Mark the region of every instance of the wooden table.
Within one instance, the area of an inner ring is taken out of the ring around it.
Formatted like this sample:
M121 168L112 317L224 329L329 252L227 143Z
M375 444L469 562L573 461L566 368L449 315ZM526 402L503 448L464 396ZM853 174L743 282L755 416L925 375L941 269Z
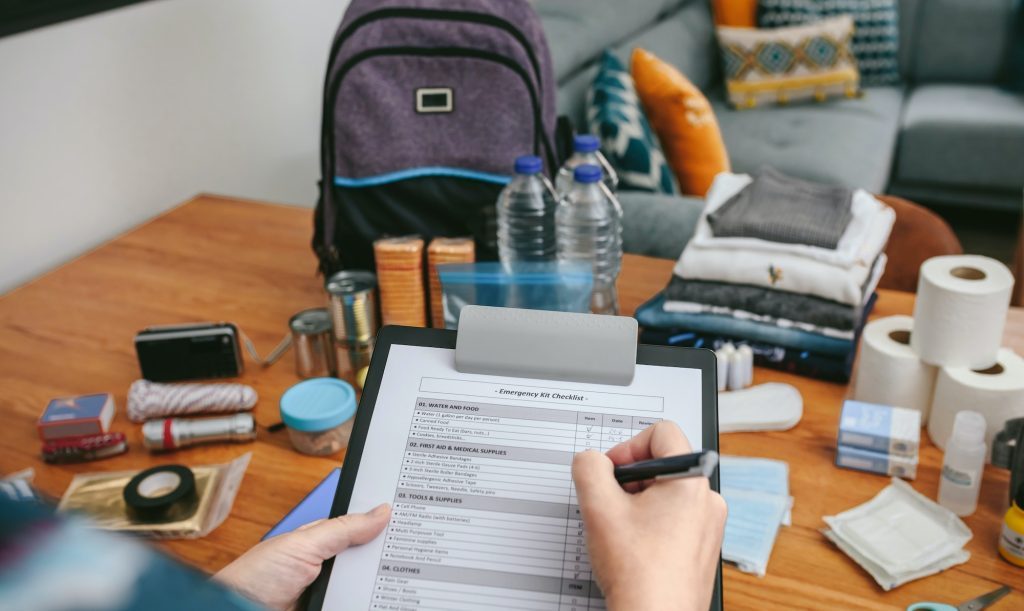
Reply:
M235 321L265 353L283 336L289 316L300 309L323 305L325 300L309 244L312 228L311 210L205 196L196 198L0 299L0 423L0 474L34 466L39 489L58 498L76 472L137 469L168 462L195 464L222 463L251 450L253 457L230 518L204 540L159 543L176 558L214 572L250 547L342 459L342 454L321 459L299 455L290 448L286 432L270 433L266 427L279 421L277 402L283 390L297 381L290 356L265 371L251 365L240 381L255 386L261 398L254 412L260 428L257 442L243 445L219 444L154 456L141 447L140 427L129 422L123 412L128 385L139 376L132 339L146 325L208 320ZM893 608L925 599L959 603L1005 583L1024 590L1024 571L999 559L995 545L1007 499L1008 473L987 467L978 512L966 520L975 537L967 547L973 556L967 564L883 594L868 575L822 537L822 518L866 501L888 484L886 477L839 469L833 465L839 409L847 387L759 368L754 382L783 381L799 386L805 400L805 415L798 427L786 432L723 435L720 444L725 453L782 459L790 463L794 526L781 529L765 579L725 568L725 600L729 609ZM120 408L112 429L127 432L131 448L125 456L74 466L50 466L41 462L34 423L50 397L112 391ZM627 314L666 284L672 262L627 255L620 283L620 301ZM942 453L925 439L915 489L935 498ZM913 295L883 291L875 311L876 317L912 311ZM1024 311L1014 310L1008 326L1006 344L1024 351ZM994 609L1024 608L1024 594L1017 592Z

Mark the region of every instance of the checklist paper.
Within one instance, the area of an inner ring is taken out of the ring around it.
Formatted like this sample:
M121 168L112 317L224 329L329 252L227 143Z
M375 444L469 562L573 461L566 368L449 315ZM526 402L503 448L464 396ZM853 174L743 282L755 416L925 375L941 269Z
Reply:
M637 365L633 383L626 387L465 374L454 370L454 350L392 344L350 502L350 512L366 511L385 501L393 505L393 515L384 533L368 544L348 550L335 559L323 606L324 610L541 609L556 611L606 608L591 570L578 503L571 477L573 454L590 449L605 451L661 419L673 420L681 426L696 450L701 448L701 373L699 369Z

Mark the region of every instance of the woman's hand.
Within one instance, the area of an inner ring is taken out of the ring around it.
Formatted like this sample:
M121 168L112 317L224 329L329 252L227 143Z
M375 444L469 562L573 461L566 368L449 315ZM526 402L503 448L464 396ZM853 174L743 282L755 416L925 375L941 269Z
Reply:
M274 537L258 544L216 574L214 579L250 599L272 609L283 610L292 608L302 593L317 577L324 561L335 556L349 547L369 542L382 532L387 524L391 513L390 505L382 504L366 514L351 514L327 520L320 520L306 525L292 532Z
M610 610L669 610L706 611L709 607L718 566L726 516L726 505L721 496L711 490L707 479L703 477L628 484L626 490L615 481L613 470L615 465L688 453L692 448L677 424L665 421L650 427L604 454L590 450L575 456L573 474L587 536L591 564Z

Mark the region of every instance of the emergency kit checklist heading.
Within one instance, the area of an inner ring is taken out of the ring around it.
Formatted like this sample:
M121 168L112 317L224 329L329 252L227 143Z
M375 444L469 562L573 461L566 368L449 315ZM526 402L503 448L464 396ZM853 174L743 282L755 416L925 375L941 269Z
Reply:
M494 399L540 402L549 403L553 405L571 405L641 412L664 412L664 398L660 396L643 395L526 385L517 385L446 378L425 377L420 380L419 392L436 393L453 396L464 396Z

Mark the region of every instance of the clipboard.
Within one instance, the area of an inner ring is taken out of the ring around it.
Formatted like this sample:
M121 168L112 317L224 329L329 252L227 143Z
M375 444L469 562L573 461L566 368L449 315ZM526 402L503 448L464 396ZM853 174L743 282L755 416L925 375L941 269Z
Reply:
M423 448L444 448L444 428L433 425L434 409L451 410L451 418L484 423L476 426L486 427L491 422L518 422L506 418L509 409L516 414L535 414L527 417L559 421L551 434L568 435L574 425L561 422L567 419L562 405L577 399L599 407L577 409L577 422L596 415L614 424L629 418L629 409L655 409L657 397L622 392L636 386L635 377L649 378L656 374L670 380L664 384L674 385L677 377L693 396L700 395L699 411L701 448L718 450L716 363L714 353L705 349L636 345L637 323L632 318L470 306L461 311L459 331L388 326L379 331L330 515L334 517L348 513L358 483L363 488L381 484L359 480L360 467L368 453L379 452L385 435L396 436L395 430L408 431L408 445L399 446L403 475L406 469L434 474L433 461L416 458L425 456ZM351 562L363 569L376 561L374 596L385 596L379 605L353 603L340 608L332 603L347 576L334 579L335 558L325 562L319 577L308 590L303 608L311 610L402 608L391 603L391 584L421 583L419 565L429 576L443 570L429 563L459 562L455 557L462 552L475 561L468 567L488 566L476 551L451 550L452 557L431 558L429 546L407 548L411 550L427 550L426 555L400 553L410 532L396 527L399 506L422 508L418 503L434 503L435 495L430 489L430 476L420 478L427 483L398 481L395 499L383 498L397 508L383 540L378 549L351 548L343 554L343 562ZM475 581L466 599L482 608L489 606L478 592L506 586L493 576L509 576L523 591L520 608L530 608L554 588L553 575L561 574L561 596L585 600L596 585L580 570L581 563L563 566L559 574L556 561L540 558L523 562L539 566L554 562L535 594L516 573L480 570L481 580ZM439 358L468 380L441 380L428 376L418 377L419 388L409 390L410 370L425 361L423 355ZM436 494L437 504L457 501L466 503L451 512L479 515L477 506L492 507L500 500L485 500L477 494ZM498 443L508 443L513 450L528 441L495 441L488 443L457 442L447 450L490 452L492 457ZM413 418L390 418L398 409L392 397L400 391L417 398ZM540 460L549 455L544 442L536 442L537 449L525 448L516 452L530 452L528 460ZM720 562L710 609L722 609ZM496 461L477 454L456 459L490 464ZM383 388L386 374L393 379L398 375L408 376L390 387ZM579 552L580 538L574 551L567 534L565 555ZM575 444L590 444L589 440L581 441L581 424L576 424ZM603 431L615 431L628 436L637 429L599 428ZM648 419L633 415L634 428L648 424ZM713 490L720 490L717 470L709 481ZM552 507L544 496L530 506ZM566 500L567 518L572 525L572 500ZM564 469L552 465L550 474L564 477ZM387 364L393 359L411 359L389 369ZM523 437L518 433L484 431L488 434ZM457 568L458 575L468 575L478 568ZM566 383L581 391L559 391ZM526 527L524 531L547 528L547 524ZM502 473L515 472L503 466L495 466ZM421 393L440 398L433 400L418 397ZM585 601L578 607L566 606L560 608L587 608ZM464 541L474 541L474 535L465 535ZM449 600L459 600L458 594L449 594ZM501 477L502 481L515 481L515 477ZM442 482L434 488L448 490ZM350 560L355 554L363 554L363 558ZM515 381L505 388L504 379ZM586 410L604 411L604 416ZM535 468L549 468L538 462ZM494 399L495 385L500 398ZM541 469L537 476L549 475ZM508 492L528 496L533 493ZM518 506L520 501L504 501ZM687 432L694 443L693 431ZM369 509L357 505L354 510ZM533 565L527 571L539 570Z

